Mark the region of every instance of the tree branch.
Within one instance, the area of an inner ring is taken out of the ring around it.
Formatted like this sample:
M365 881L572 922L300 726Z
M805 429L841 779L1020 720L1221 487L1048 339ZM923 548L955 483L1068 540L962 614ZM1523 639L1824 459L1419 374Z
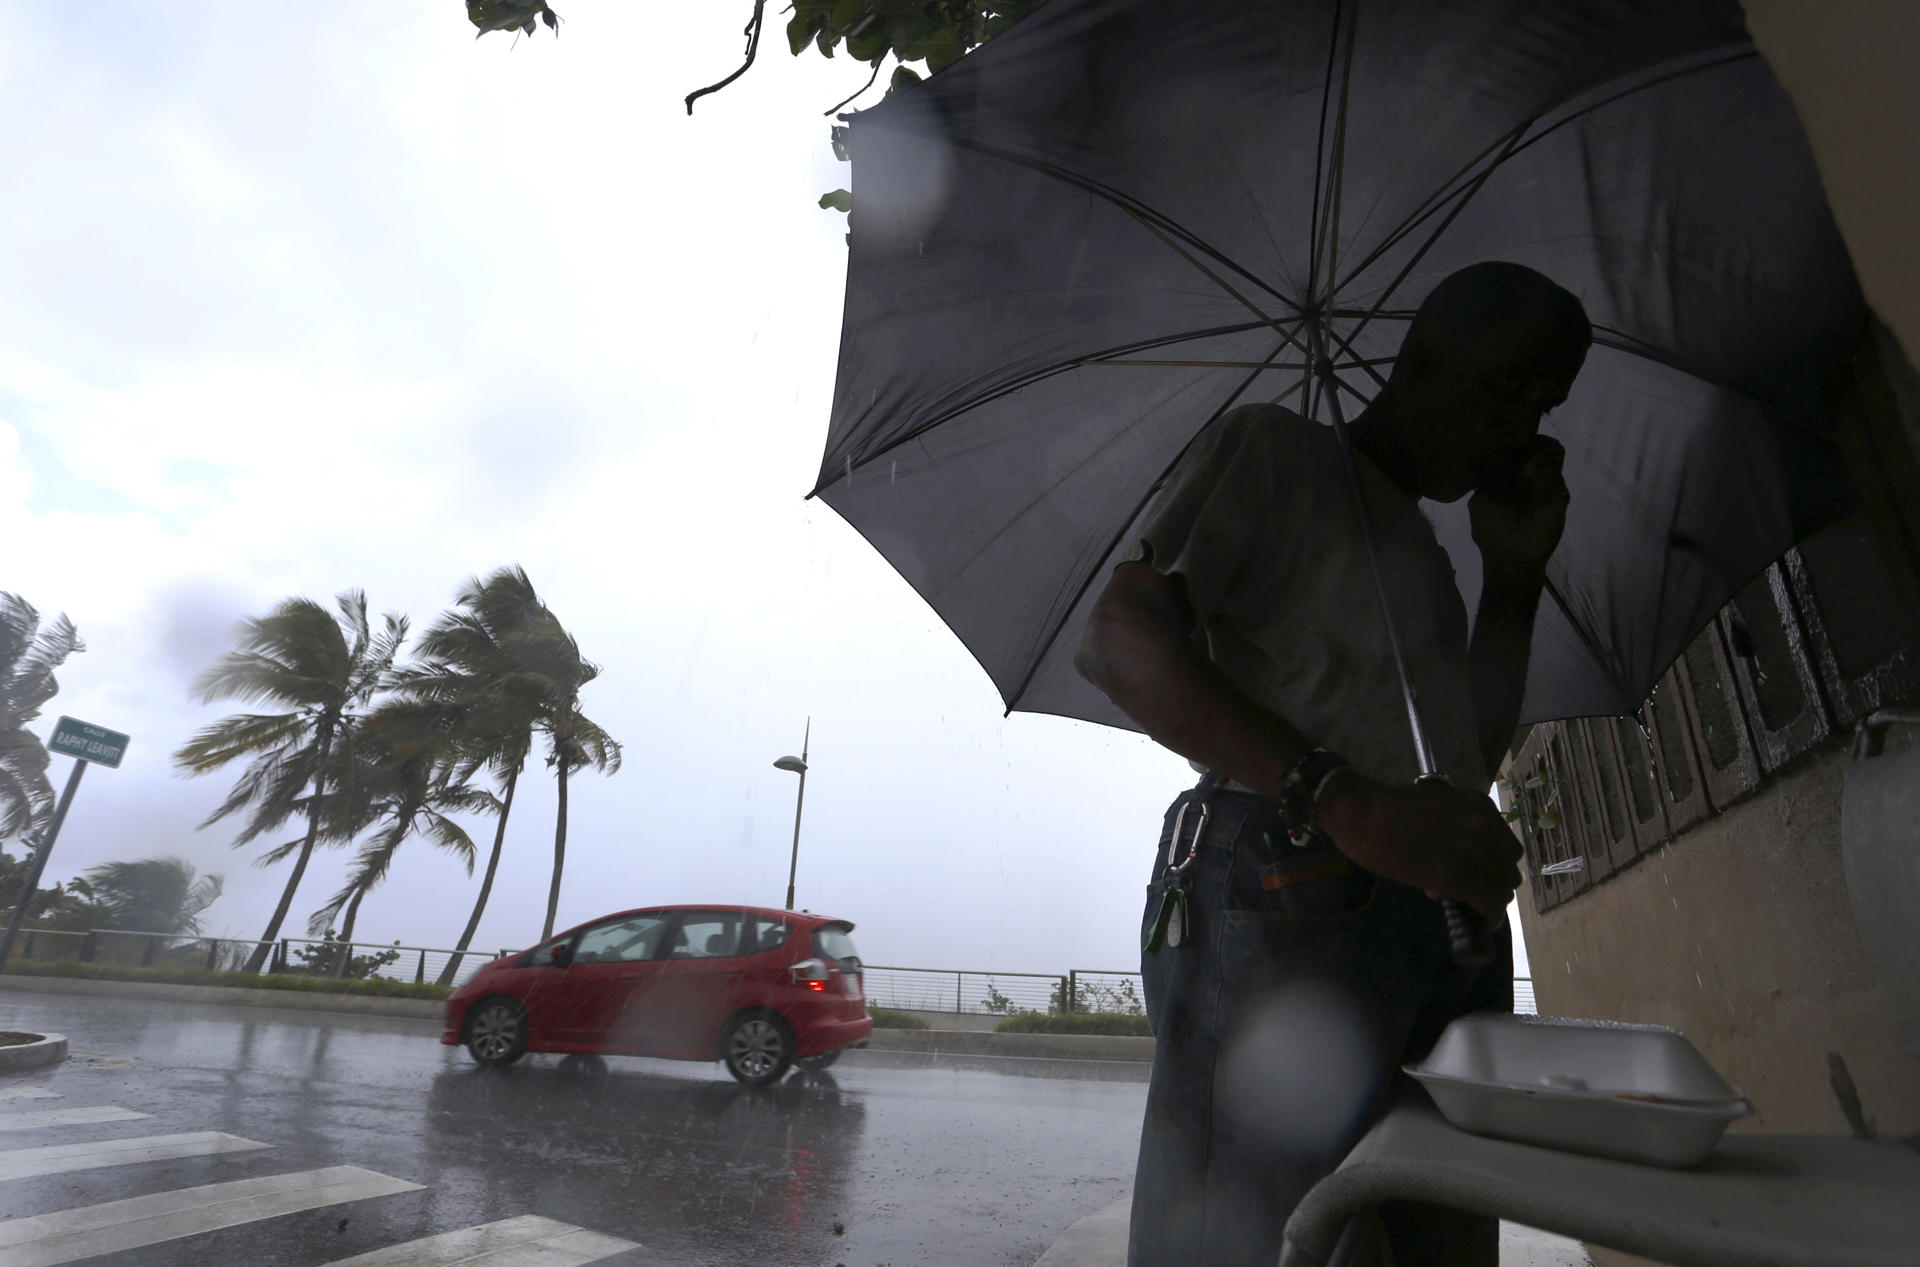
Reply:
M871 88L876 81L879 71L884 60L884 56L873 62L873 71L868 81L854 93L823 112L825 116L831 117L848 104Z
M766 0L755 0L753 14L744 31L747 38L747 46L743 64L723 80L689 94L685 99L688 115L692 115L694 102L701 97L717 92L735 81L751 67L755 59L763 25L763 17Z

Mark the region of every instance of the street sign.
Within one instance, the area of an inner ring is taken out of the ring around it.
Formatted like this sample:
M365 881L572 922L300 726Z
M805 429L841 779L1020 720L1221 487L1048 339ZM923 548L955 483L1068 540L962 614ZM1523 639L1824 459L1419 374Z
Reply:
M113 731L62 715L47 746L50 752L72 756L82 760L115 768L119 766L130 739L128 735Z

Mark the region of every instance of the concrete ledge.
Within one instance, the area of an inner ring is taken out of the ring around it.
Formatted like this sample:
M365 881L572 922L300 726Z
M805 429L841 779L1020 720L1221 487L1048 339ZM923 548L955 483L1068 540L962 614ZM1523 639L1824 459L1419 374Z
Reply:
M1154 1039L1150 1037L1027 1033L1007 1034L975 1031L874 1029L870 1045L873 1049L941 1054L1093 1061L1151 1062Z
M444 1015L443 1001L240 987L227 987L47 976L25 976L0 974L0 991L186 1002L234 1006L395 1017L439 1021Z
M68 1056L68 1041L64 1035L56 1034L35 1035L37 1041L0 1046L0 1073L36 1068L64 1061Z

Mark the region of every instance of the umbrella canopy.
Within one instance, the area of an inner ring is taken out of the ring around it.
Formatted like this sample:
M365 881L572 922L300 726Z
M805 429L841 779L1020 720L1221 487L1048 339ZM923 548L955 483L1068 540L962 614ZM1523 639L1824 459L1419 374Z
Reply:
M1306 350L1324 339L1351 418L1382 384L1417 303L1447 273L1498 258L1536 267L1581 297L1597 339L1571 397L1543 427L1566 445L1571 506L1536 624L1522 720L1633 712L1692 637L1746 580L1794 543L1855 506L1833 429L1866 313L1793 109L1742 31L1737 4L1702 0L1268 0L1055 0L929 81L851 119L854 215L841 355L830 431L816 492L878 548L965 642L1013 708L1130 725L1071 665L1084 618L1178 457L1208 424L1236 405L1270 400L1327 420ZM1428 507L1471 611L1480 573L1463 503Z

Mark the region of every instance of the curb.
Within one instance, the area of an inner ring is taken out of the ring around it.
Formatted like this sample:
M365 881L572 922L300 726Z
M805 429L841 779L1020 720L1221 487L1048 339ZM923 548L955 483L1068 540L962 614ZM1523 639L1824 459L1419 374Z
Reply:
M253 988L140 982L82 978L0 975L0 991L125 998L201 1003L245 1007L367 1015L439 1021L445 1016L443 1001Z
M24 1044L0 1046L0 1073L20 1071L58 1063L67 1059L69 1054L67 1037L60 1034L37 1035L37 1041Z

